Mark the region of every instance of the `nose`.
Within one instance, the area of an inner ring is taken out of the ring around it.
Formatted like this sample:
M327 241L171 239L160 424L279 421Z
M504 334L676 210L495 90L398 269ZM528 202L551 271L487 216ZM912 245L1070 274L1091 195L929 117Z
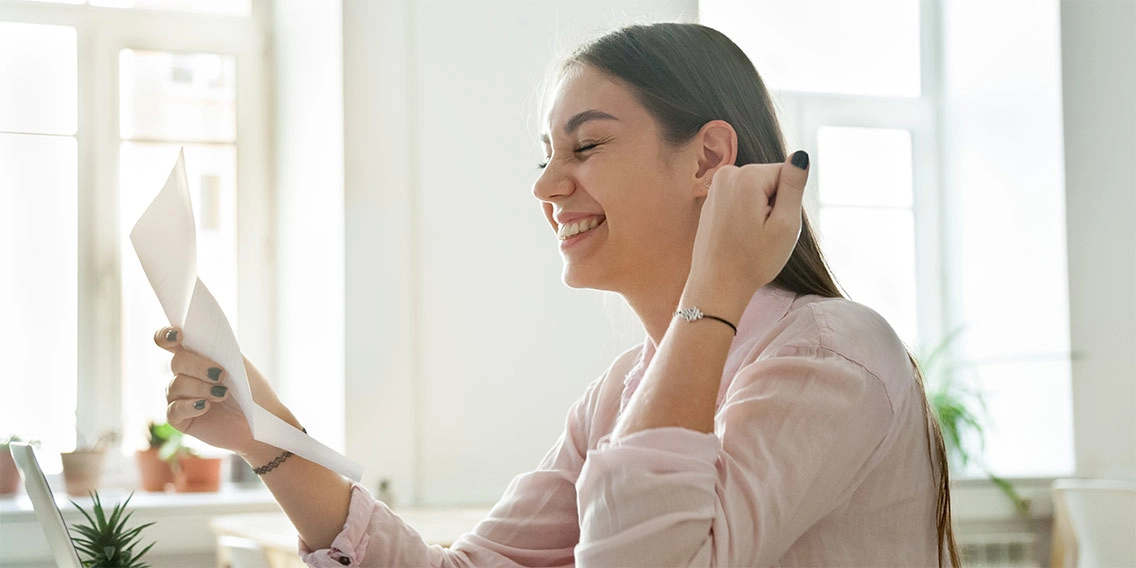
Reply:
M551 202L557 199L572 194L574 185L571 180L555 162L555 160L550 160L548 164L544 167L533 185L532 194L538 199L544 202Z

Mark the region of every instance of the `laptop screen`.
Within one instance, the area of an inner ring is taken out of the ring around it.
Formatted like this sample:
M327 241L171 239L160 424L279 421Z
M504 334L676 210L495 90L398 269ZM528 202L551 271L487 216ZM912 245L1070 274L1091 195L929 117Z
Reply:
M56 504L47 480L38 463L32 447L28 444L12 442L9 446L15 462L23 477L26 490L30 498L37 518L44 531L58 566L62 568L83 568L77 553L71 540L61 513Z

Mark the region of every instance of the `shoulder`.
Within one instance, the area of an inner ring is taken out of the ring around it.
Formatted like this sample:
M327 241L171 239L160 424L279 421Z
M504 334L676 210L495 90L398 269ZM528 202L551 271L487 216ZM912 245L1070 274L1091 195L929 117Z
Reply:
M748 358L751 362L786 356L795 356L837 358L861 370L863 374L878 380L890 396L910 384L915 374L905 346L885 319L869 307L843 298L826 298L818 296L798 296L786 313L753 348Z

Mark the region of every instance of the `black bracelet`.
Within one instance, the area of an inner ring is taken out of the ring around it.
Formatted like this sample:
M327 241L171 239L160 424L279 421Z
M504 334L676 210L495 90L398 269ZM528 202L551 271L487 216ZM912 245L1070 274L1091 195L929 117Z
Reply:
M296 455L289 451L284 451L281 455L264 465L253 469L254 474L261 476L277 468L290 457ZM306 428L300 428L306 435L307 433Z
M737 331L737 327L732 323L722 318L716 316L705 314L697 307L689 307L691 308L681 309L675 312L672 317L680 317L690 322L696 321L700 319L712 319L723 323L731 328L736 337Z

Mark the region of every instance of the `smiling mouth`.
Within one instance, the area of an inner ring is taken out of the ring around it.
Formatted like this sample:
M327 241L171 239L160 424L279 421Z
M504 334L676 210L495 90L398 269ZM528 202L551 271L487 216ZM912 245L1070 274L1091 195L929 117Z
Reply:
M559 225L557 233L557 237L562 241L591 230L604 223L606 217L598 216L580 220L576 222Z

